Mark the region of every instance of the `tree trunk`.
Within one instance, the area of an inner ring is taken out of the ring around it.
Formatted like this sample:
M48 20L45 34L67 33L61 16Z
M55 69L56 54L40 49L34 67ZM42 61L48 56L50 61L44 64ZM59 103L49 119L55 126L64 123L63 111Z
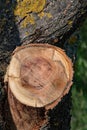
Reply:
M74 63L75 60L77 44L76 42L77 38L77 35L72 35L70 39L69 38L72 33L78 28L87 14L87 1L85 0L53 0L43 0L36 3L32 2L33 3L28 3L29 0L26 0L27 4L25 2L20 2L20 4L15 0L9 1L11 0L1 0L0 3L0 129L3 130L16 130L16 128L12 119L9 108L7 97L8 96L3 86L4 86L3 78L6 71L7 66L10 60L11 54L12 56L12 51L18 46L31 43L47 43L52 44L56 46L58 46L64 49L69 57L71 58ZM56 107L48 112L48 117L49 123L43 126L41 126L41 130L70 130L70 121L71 117L70 113L71 105L71 93L69 92ZM41 114L39 110L39 109L35 112ZM43 112L41 116L44 116L44 110L42 110ZM29 4L29 8L27 8L27 5L28 4ZM30 111L32 112L31 115L34 111Z

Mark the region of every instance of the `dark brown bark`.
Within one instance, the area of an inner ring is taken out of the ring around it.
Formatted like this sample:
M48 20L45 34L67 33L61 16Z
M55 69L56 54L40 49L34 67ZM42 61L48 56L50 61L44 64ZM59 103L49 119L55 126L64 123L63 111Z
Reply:
M34 14L36 19L36 26L32 25L29 23L27 28L22 28L21 30L20 26L21 21L20 20L18 25L15 20L14 13L13 13L16 6L16 0L11 1L5 0L1 0L0 3L0 129L3 130L16 130L16 129L13 122L12 124L12 120L9 108L7 101L6 93L4 93L4 89L3 88L4 84L3 81L3 77L6 71L6 68L9 62L12 52L16 47L26 43L36 43L34 42L46 43L46 42L60 47L65 49L67 53L72 59L73 60L75 59L76 49L77 44L71 45L67 43L67 40L72 33L79 27L82 22L84 17L87 16L87 0L47 0L47 4L44 9L44 11L52 14L54 18L49 18L43 17L42 19L38 19L36 14ZM71 114L70 116L71 101L71 97L70 92L69 94L65 96L59 104L52 110L48 111L49 122L46 126L42 126L41 130L70 130L70 122ZM29 31L29 35L25 36L26 30Z
M10 106L13 116L14 121L16 122L16 127L17 125L18 130L39 130L42 125L47 123L45 115L45 109L43 108L39 108L29 107L19 102L13 95L9 89L9 91L8 98Z

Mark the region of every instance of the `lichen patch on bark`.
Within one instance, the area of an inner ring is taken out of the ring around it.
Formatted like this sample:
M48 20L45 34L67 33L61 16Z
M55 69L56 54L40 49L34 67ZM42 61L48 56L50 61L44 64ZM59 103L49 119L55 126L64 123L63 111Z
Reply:
M14 11L15 16L19 16L22 20L23 19L22 23L22 27L26 27L28 23L35 24L35 19L33 15L34 12L36 15L39 14L41 15L38 15L40 19L41 18L44 16L49 17L47 18L51 18L52 17L50 13L44 13L43 10L46 4L46 0L25 0L21 1L17 0L17 5L15 10Z

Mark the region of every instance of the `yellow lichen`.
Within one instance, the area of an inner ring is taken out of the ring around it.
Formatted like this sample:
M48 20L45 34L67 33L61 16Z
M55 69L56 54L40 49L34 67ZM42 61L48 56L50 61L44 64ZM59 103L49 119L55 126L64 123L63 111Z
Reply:
M53 18L52 17L51 13L48 13L42 12L37 15L41 18L41 19L45 16L49 18Z
M25 33L27 37L29 34L30 33L26 31Z
M17 0L18 4L17 2L17 6L14 12L15 15L20 17L23 18L26 16L27 17L23 20L22 25L25 27L29 21L31 24L34 24L35 21L33 16L29 14L33 13L31 12L35 13L39 13L43 10L46 3L46 0L21 0L23 1Z
M46 13L46 15L48 18L52 18L53 17L51 13Z
M76 35L74 35L70 37L68 41L69 44L74 44L78 39Z
M68 25L71 26L72 26L73 22L72 20L68 20Z
M30 15L29 15L25 18L21 24L21 27L26 27L29 22L32 24L34 24L35 23L34 18L31 13Z
M43 12L39 13L38 15L42 20L42 17L46 14Z

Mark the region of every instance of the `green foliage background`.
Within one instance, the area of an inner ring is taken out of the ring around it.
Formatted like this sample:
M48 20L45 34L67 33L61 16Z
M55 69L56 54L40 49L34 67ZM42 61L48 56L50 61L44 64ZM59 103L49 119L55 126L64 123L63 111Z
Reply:
M79 45L77 53L77 61L75 67L75 79L74 84L72 88L72 101L73 105L72 114L71 129L72 130L87 130L87 19L83 25L80 30L80 34L81 38L79 43L78 43Z

